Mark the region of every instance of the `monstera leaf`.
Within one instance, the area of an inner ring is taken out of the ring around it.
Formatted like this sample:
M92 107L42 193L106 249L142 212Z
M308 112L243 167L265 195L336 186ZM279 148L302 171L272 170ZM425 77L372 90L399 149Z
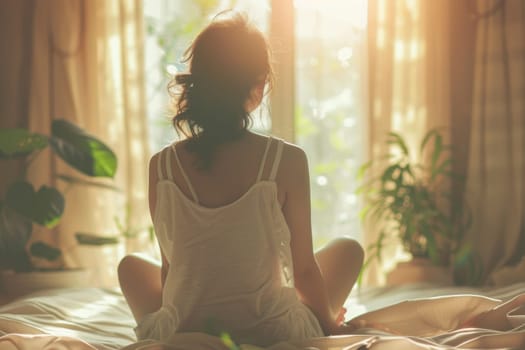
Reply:
M46 227L51 228L58 224L64 210L65 203L64 198L60 192L54 188L44 185L36 192L31 183L25 181L21 181L15 183L8 188L6 195L6 205L13 210L34 222Z
M88 176L105 177L114 177L117 167L117 158L113 151L101 141L75 125L65 120L58 119L53 121L52 126L52 135L49 140L52 150L69 165Z
M24 180L27 171L41 171L34 167L26 168L18 181L9 186L2 201L0 201L0 270L4 268L12 268L18 271L30 270L32 266L29 256L43 258L51 261L60 257L60 250L43 242L36 242L31 245L27 255L27 247L33 228L33 223L49 228L57 225L64 211L65 200L62 194L54 187L43 185L37 191L32 184ZM24 129L0 129L0 159L4 159L27 156L34 152L50 146L51 151L72 167L84 174L91 177L114 177L117 167L117 159L115 153L105 144L97 138L70 122L61 119L52 121L50 136L40 135ZM111 184L98 183L85 178L77 178L73 176L53 174L68 183L115 189ZM33 158L27 157L27 165Z
M15 128L13 129L0 129L0 159L5 158L9 158L25 156L33 152L33 151L45 148L48 144L48 138L43 135L29 132L28 130Z

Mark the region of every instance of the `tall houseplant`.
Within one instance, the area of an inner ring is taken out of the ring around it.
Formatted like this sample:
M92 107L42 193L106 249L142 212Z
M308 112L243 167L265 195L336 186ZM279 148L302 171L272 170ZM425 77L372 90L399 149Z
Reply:
M470 223L469 213L459 201L455 200L450 190L451 184L459 178L451 171L452 161L449 145L443 144L443 138L438 129L432 129L426 133L419 147L421 161L415 161L413 157L414 150L410 149L402 136L394 131L388 134L387 143L390 151L384 158L384 166L378 169L376 165L377 161L368 162L361 167L359 176L364 182L357 192L364 195L366 204L362 214L362 219L373 219L378 229L378 238L368 248L368 257L365 262L366 266L375 259L381 260L383 249L387 244L400 242L404 248L412 257L428 259L434 266L455 267L455 259L460 256L462 239Z
M38 190L26 179L30 163L44 149L49 147L52 152L70 166L88 177L102 177L111 178L115 175L117 167L117 159L115 153L103 142L74 124L65 120L57 119L52 122L50 136L30 132L25 129L0 129L0 161L21 158L25 163L22 171L13 183L8 186L4 198L0 198L0 270L30 271L35 269L31 261L31 256L51 261L59 259L62 252L57 248L40 241L34 242L28 246L31 236L35 229L42 228L52 229L60 222L66 204L63 194L56 188L50 185L42 185ZM58 178L70 183L79 183L94 186L113 188L112 186L88 179L56 174Z

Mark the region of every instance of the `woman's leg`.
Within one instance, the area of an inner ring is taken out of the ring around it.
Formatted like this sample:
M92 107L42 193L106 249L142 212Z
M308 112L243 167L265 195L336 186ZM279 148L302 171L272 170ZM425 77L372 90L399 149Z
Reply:
M136 254L125 256L118 265L118 274L120 286L135 319L138 322L147 314L157 311L161 306L162 300L162 289L160 268L160 264L156 261L141 255Z
M332 310L337 313L343 305L356 281L363 263L364 255L363 247L356 241L347 237L341 237L333 240L314 254L321 271L329 296Z

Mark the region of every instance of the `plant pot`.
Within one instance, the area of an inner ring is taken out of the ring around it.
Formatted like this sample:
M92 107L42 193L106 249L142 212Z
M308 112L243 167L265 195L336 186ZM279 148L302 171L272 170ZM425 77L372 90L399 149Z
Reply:
M387 273L386 279L387 285L398 285L414 283L428 283L444 285L453 285L452 274L446 267L433 264L429 259L421 258L414 258L409 261L401 262L397 263L393 269Z
M10 297L17 297L37 291L49 289L63 288L86 287L89 285L89 274L87 270L83 269L67 269L63 270L41 271L22 272L2 271L0 277L1 285L5 294Z

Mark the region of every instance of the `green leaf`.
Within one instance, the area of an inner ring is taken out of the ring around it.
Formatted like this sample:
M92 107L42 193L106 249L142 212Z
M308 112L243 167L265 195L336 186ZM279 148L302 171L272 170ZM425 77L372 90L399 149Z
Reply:
M117 167L117 159L115 154L108 146L98 139L72 123L65 120L54 120L52 124L52 136L50 139L50 144L53 151L68 164L77 170L89 176L112 177L115 175Z
M443 162L438 166L434 169L432 169L431 174L431 180L435 180L436 176L440 174L445 174L449 169L452 162L452 159L450 158L446 158L448 159L443 160Z
M363 179L363 178L365 174L371 167L373 163L373 161L368 161L360 166L357 172L357 179Z
M388 134L389 138L387 142L389 144L393 144L399 146L405 156L409 156L409 151L407 146L403 138L400 134L393 132L389 132Z
M379 234L376 245L376 253L375 255L378 261L381 261L382 259L382 253L384 245L384 241L386 238L386 234L384 230L381 230Z
M440 175L447 177L451 180L455 180L454 174L451 169L452 161L451 159L445 159L434 171L434 178L437 178L439 174Z
M82 245L96 245L94 246L113 244L119 244L119 238L114 236L104 236L88 233L80 232L75 233L75 237L78 243Z
M420 152L422 153L424 150L429 141L438 134L438 130L436 129L432 129L427 132L422 141L420 147Z
M150 242L154 242L156 237L154 228L151 224L148 228L148 230L149 238Z
M31 255L36 257L45 259L49 261L53 261L57 259L61 256L61 251L57 248L51 246L43 242L40 241L33 243L30 248L30 251Z
M54 188L44 185L36 193L32 184L25 181L21 181L13 184L8 188L6 195L6 204L21 215L40 225L50 228L54 227L59 221L63 213L65 204L64 198L60 192Z
M48 138L42 134L32 133L25 129L14 128L12 129L0 129L0 159L27 155L37 150L45 148L48 144Z
M376 219L379 220L385 216L389 215L389 209L388 205L384 202L376 202L371 209L370 214L371 217Z
M381 176L381 181L383 184L383 185L389 181L393 181L393 177L394 173L398 168L399 170L399 166L398 164L394 164L387 167Z
M438 161L442 151L442 139L441 135L437 134L436 135L434 143L434 147L432 155L431 166L432 172L436 167L436 165Z
M372 207L371 205L367 205L360 210L358 215L361 220L364 220L367 216L369 212Z

